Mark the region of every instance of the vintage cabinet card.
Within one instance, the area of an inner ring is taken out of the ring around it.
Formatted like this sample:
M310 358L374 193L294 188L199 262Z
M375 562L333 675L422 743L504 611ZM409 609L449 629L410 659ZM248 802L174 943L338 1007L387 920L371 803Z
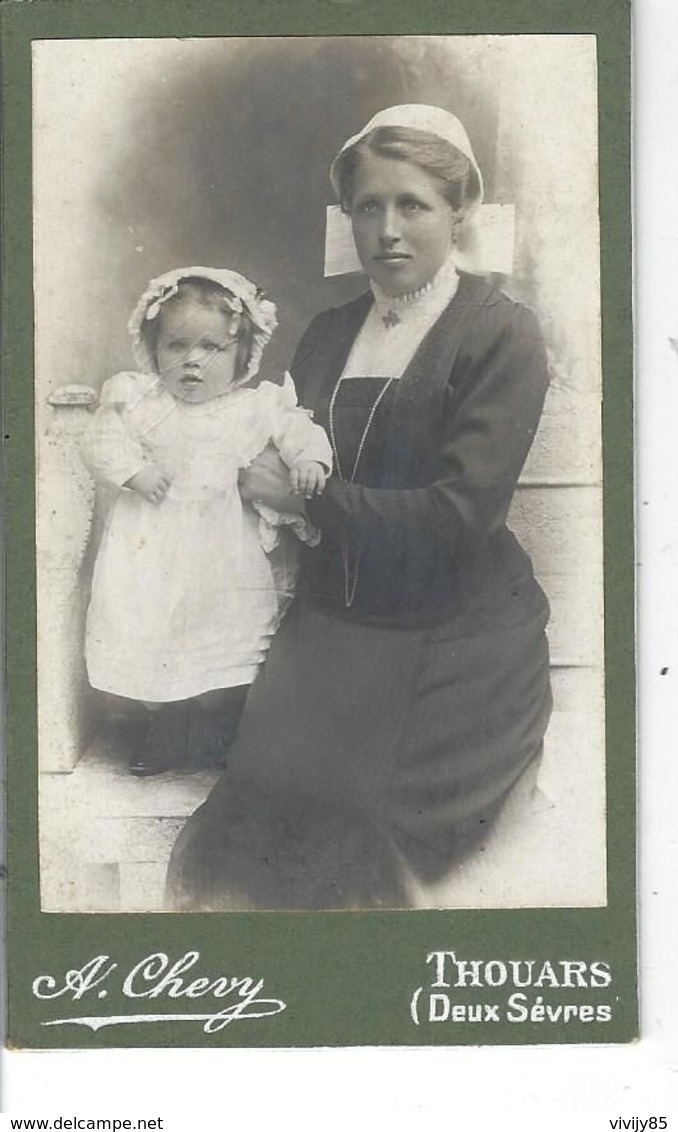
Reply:
M82 5L70 1L3 8L3 361L6 405L8 901L9 1042L18 1047L445 1045L629 1042L636 1034L636 1003L629 105L629 21L625 4L461 3L408 10L398 4L303 3Z

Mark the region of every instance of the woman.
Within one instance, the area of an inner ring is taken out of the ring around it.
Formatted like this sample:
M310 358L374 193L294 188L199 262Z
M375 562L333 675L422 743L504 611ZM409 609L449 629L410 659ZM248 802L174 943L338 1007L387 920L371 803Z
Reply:
M426 884L441 879L487 828L514 783L539 754L551 707L546 625L549 608L526 555L505 525L511 498L537 426L547 385L545 354L534 316L480 278L456 273L453 253L459 227L483 198L482 177L461 122L440 108L414 105L383 110L342 147L330 170L333 186L351 219L356 247L372 289L356 301L317 316L302 339L291 367L301 402L329 432L335 469L323 496L304 505L322 534L320 546L307 552L298 592L251 693L226 773L204 805L189 820L173 852L169 881L172 904L177 909L408 907L414 878ZM241 479L242 496L287 509L294 504L275 465L262 459Z

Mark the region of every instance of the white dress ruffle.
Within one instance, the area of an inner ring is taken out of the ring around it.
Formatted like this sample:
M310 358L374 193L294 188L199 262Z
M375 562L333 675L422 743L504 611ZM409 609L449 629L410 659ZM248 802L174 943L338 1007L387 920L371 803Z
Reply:
M86 632L86 655L89 678L94 687L132 699L159 702L186 699L212 689L251 683L289 602L297 571L297 540L275 529L287 519L268 511L263 519L240 501L237 475L271 442L289 467L299 460L316 460L331 467L331 450L325 434L298 405L291 378L282 387L264 381L255 389L238 389L202 405L179 402L151 375L127 372L112 377L103 387L100 405L83 440L83 457L94 477L119 489L109 514L95 567ZM147 463L156 465L172 477L171 487L159 505L122 485ZM313 539L313 532L303 529L300 537Z

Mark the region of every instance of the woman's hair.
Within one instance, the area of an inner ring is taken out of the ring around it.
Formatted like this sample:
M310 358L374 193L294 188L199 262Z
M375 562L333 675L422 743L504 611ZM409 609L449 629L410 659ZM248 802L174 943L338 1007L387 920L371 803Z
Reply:
M350 212L355 172L359 165L361 154L368 151L382 157L410 162L418 166L439 182L440 192L455 212L463 210L480 195L480 187L477 174L470 160L450 143L433 134L409 127L383 126L375 129L340 155L337 159L335 167L341 207L344 212Z
M231 292L214 281L196 276L189 276L180 280L174 293L162 302L158 314L152 319L144 319L140 329L142 339L150 355L155 358L163 310L179 308L188 301L207 309L219 311L229 319L233 317L239 318L240 322L237 338L237 350L235 370L236 381L242 378L248 365L254 338L254 325L244 307L237 315L234 309L234 303L242 306Z

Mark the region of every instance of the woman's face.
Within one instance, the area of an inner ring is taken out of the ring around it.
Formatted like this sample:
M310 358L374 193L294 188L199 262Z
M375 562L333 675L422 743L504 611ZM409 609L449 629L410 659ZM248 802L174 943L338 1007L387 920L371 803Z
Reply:
M397 296L414 291L428 283L451 254L454 214L450 204L442 195L437 181L419 166L407 161L382 157L369 151L362 151L354 176L350 214L357 251L362 265L370 278L389 295Z

